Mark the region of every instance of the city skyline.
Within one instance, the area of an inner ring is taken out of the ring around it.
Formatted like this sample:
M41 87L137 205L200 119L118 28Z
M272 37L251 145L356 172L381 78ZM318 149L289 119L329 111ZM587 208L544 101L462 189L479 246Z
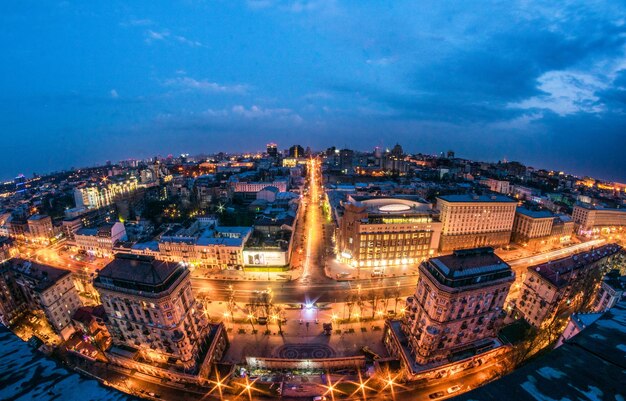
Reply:
M103 162L168 154L262 149L270 139L284 148L297 143L320 150L332 145L369 151L375 146L391 147L398 141L408 153L437 153L453 149L459 157L489 161L514 160L533 166L624 182L626 177L621 149L625 149L625 105L624 6L615 2L552 4L545 2L493 3L482 8L459 4L395 2L391 5L363 5L357 2L252 0L228 3L185 2L148 7L148 3L88 5L68 1L32 8L25 4L3 6L0 33L6 62L1 67L1 121L6 155L0 165L5 180L23 172L27 176Z

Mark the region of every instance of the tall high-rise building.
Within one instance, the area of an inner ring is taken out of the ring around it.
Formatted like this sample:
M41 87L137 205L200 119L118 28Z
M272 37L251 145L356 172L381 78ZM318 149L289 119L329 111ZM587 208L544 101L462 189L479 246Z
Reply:
M199 313L192 290L189 271L183 264L158 261L152 257L135 255L119 255L102 269L94 281L94 286L100 294L102 303L109 318L108 327L114 344L119 344L136 349L145 360L165 363L187 369L193 369L197 367L201 345L205 338L208 324Z
M407 298L405 316L401 322L395 321L388 322L384 339L388 349L394 354L404 352L404 357L419 365L453 360L464 354L474 354L496 348L501 344L495 339L497 331L505 315L503 308L509 289L514 280L514 273L508 264L495 255L491 247L456 251L452 254L431 259L422 263L419 268L420 273L415 294ZM406 344L401 343L405 337Z
M294 146L290 147L288 153L289 153L289 157L303 157L305 156L305 152L303 147L299 145L292 145Z
M279 157L278 156L278 148L276 143L268 143L267 146L267 153L270 157L275 158Z
M502 195L449 195L437 197L437 208L440 212L440 218L443 225L440 249L443 253L459 249L464 249L487 246L497 247L507 245L510 241L516 210L517 201Z

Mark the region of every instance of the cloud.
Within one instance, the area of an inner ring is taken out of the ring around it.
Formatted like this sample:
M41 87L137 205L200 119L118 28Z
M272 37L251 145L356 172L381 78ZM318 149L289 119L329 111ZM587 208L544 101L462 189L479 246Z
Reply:
M113 88L110 92L110 96L115 99L119 98L119 96L118 92L114 89Z
M541 90L542 94L529 98L517 103L513 103L509 106L513 108L530 109L547 109L561 116L565 116L571 114L580 112L593 113L597 113L605 111L605 107L599 103L600 98L595 93L607 89L607 83L603 82L597 77L591 74L570 72L566 71L549 71L538 78L538 89Z
M368 64L378 66L387 66L391 64L393 64L397 62L398 58L394 56L395 57L385 57L374 59L367 59L366 62Z
M188 45L192 47L201 47L203 46L202 42L194 40L191 40L183 36L179 35L175 35L174 38L180 43Z
M147 26L154 25L154 21L150 19L145 18L143 19L131 19L127 21L121 23L122 26Z
M150 30L146 30L145 33L146 37L146 41L147 43L151 43L153 41L164 41L170 36L170 32L166 30L161 31L161 32Z
M312 12L320 12L329 14L337 12L338 8L336 0L247 0L246 3L249 8L254 10L269 9L273 8L280 11L284 11L296 14Z
M299 116L295 115L291 109L285 108L263 108L256 105L252 105L249 109L241 105L235 105L232 109L233 114L239 115L248 118L256 118L279 117L283 117L287 116L300 118Z
M144 32L145 42L149 44L156 41L165 42L174 42L186 45L192 47L204 47L203 43L197 40L193 40L181 35L173 34L167 29L162 30L158 31L149 29Z
M199 80L189 77L178 77L166 80L163 85L167 86L176 87L184 89L220 93L245 94L249 89L247 85L239 84L230 85L222 84L205 80Z

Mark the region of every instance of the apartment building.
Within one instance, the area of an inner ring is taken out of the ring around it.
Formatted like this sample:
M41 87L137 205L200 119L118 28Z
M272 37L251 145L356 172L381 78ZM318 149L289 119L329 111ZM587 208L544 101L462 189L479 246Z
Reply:
M112 204L117 198L128 195L137 190L138 186L137 177L131 176L129 177L114 177L108 178L99 183L94 183L84 184L74 189L74 193L75 203L76 207L85 207L91 209L98 209Z
M203 340L208 323L199 315L192 289L189 270L181 264L159 261L151 257L135 255L117 255L115 259L105 266L98 274L94 281L94 286L99 293L108 318L107 325L114 344L123 345L137 350L145 360L175 365L187 369L195 368L199 352L199 346Z
M605 270L611 267L614 259L620 249L619 245L609 244L590 251L529 267L522 288L522 294L517 303L517 307L527 321L532 325L538 328L550 323L559 312L579 303L585 286L593 286L590 276L597 269Z
M44 244L48 244L54 236L54 231L51 216L36 214L29 217L27 221L30 240Z
M409 362L419 365L449 361L464 353L479 353L494 349L500 345L495 336L505 314L503 308L509 289L514 280L514 274L509 265L496 256L492 247L456 251L452 254L430 259L422 263L419 268L420 273L415 294L406 300L405 314L401 322L400 331L393 329L394 325L388 325L383 341L392 355L400 354L406 342L406 351L410 357Z
M178 262L182 261L198 267L224 269L241 269L244 265L244 245L254 230L250 227L204 227L193 226L188 229L174 228L163 234L159 241L159 259L172 262Z
M561 215L557 215L547 210L532 210L519 206L516 210L511 239L514 242L533 248L539 247L543 245L553 245L570 241L574 228L574 224L572 220L569 216Z
M576 226L576 229L579 234L587 234L598 233L604 229L610 229L614 227L626 226L626 208L605 208L601 206L595 206L589 203L581 203L576 204L573 209L572 217Z
M440 219L442 223L442 233L439 248L441 252L448 252L459 249L464 249L488 246L498 247L506 245L510 242L516 208L516 201L503 195L449 195L437 197L437 208L440 213Z
M126 236L125 225L119 221L114 223L106 223L94 228L79 228L74 235L74 241L76 246L80 249L94 255L107 257L112 255L114 246L118 241L123 240Z
M29 310L42 310L54 331L66 340L74 333L74 329L71 318L74 313L82 304L74 284L72 274L69 270L61 269L16 258L8 261L16 284L20 291Z
M620 275L620 271L616 269L607 273L603 279L597 294L593 309L598 312L602 312L613 307L614 306L623 299L626 292L626 276Z

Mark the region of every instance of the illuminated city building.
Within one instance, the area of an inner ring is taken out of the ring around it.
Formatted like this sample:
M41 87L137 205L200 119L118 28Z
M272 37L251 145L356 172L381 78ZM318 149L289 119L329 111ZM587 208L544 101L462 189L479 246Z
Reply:
M74 241L76 246L80 249L90 254L94 255L107 257L112 255L114 246L117 242L123 240L126 236L126 232L124 224L119 221L114 223L106 223L94 228L81 228L76 231L74 235Z
M54 331L66 340L74 331L71 318L74 313L82 304L74 284L72 274L69 270L61 269L16 258L8 261L16 283L22 294L29 310L42 310Z
M572 217L576 226L577 233L583 235L596 234L603 231L610 233L614 229L626 226L626 208L606 208L582 202L576 204L573 209Z
M196 367L200 346L204 340L207 323L202 317L197 308L191 285L189 270L179 263L173 263L156 260L152 257L133 255L119 255L105 267L98 273L93 285L100 294L100 298L108 317L107 325L114 344L130 347L140 353L144 360L170 364L187 369Z
M510 193L510 185L509 181L493 179L494 178L484 178L480 180L480 184L488 187L491 191L506 195L506 194Z
M270 182L237 181L232 184L233 192L238 193L251 194L255 197L258 192L268 187L272 186L276 188L281 192L287 192L288 180L286 179L278 179Z
M442 223L442 233L439 248L441 252L449 252L454 250L488 246L498 247L506 245L510 242L516 207L516 201L503 195L448 195L437 198L437 208L440 212L440 219Z
M607 310L613 307L624 298L624 294L626 293L626 275L621 275L619 270L615 269L607 273L603 279L597 294L593 309L598 312Z
M535 327L541 327L551 322L555 315L564 308L572 307L582 301L581 297L593 291L595 287L592 276L596 273L600 274L611 266L614 260L618 258L620 247L614 244L609 244L593 250L537 265L529 267L522 288L522 295L517 302L517 307L527 321ZM599 268L601 272L596 272Z
M54 236L54 231L52 223L50 216L37 214L29 217L27 221L30 239L33 241L47 244Z
M430 259L422 263L419 268L420 273L415 294L407 298L404 318L399 325L390 323L386 326L384 342L390 352L394 355L404 352L410 355L410 363L421 365L432 363L443 363L468 353L476 354L497 348L500 344L496 339L496 334L504 316L503 306L510 287L514 280L514 273L508 264L503 261L493 252L493 248L488 247L456 251L452 254ZM406 339L406 346L402 343L402 339Z
M569 216L561 215L557 215L547 210L531 210L520 206L516 210L511 241L533 248L544 245L553 245L570 241L574 228L574 224L572 220Z
M173 262L183 262L205 268L230 269L241 269L244 264L244 257L243 252L245 244L252 232L252 227L202 227L198 222L187 228L173 227L161 236L158 245L159 252L158 259Z
M343 203L344 212L340 219L338 235L338 247L340 260L353 266L360 266L372 267L418 263L432 254L438 245L441 228L437 212L431 208L430 204L418 198L404 197L372 197L348 196L347 201Z
M131 194L138 188L138 183L136 177L132 176L127 178L115 177L106 178L103 182L96 184L92 183L83 185L75 188L74 195L76 207L86 207L92 209L97 209L112 204L119 197Z
M278 156L278 147L276 143L268 143L266 149L268 156L272 158L277 158Z

